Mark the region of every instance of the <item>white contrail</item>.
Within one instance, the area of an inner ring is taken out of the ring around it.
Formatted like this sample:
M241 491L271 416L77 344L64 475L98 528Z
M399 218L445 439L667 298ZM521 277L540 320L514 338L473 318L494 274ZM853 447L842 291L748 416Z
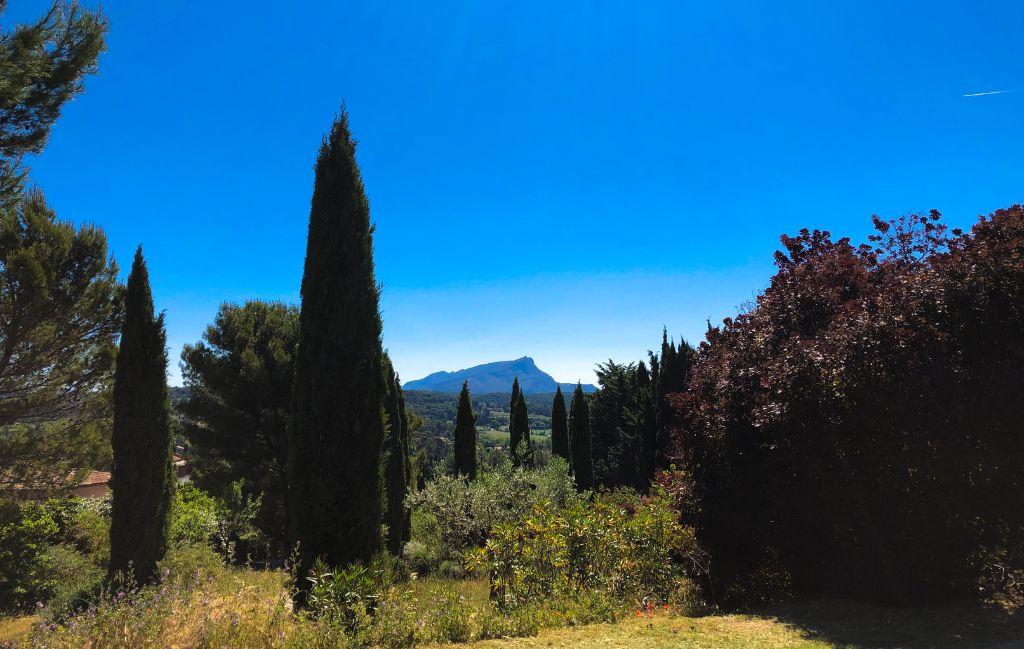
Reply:
M1013 89L1009 90L1000 90L990 91L971 93L964 94L963 97L975 97L1002 94L1020 92L1020 89Z

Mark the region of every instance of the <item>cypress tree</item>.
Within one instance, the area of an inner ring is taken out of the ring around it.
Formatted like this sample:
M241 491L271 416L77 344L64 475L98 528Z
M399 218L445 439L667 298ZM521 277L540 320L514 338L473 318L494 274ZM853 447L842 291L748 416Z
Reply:
M509 424L510 442L510 456L514 466L532 468L534 460L534 455L531 441L527 407L525 397L520 388L517 377L513 386L513 394L510 403L510 420Z
M658 446L656 422L656 411L653 398L651 378L644 363L640 361L636 371L636 402L632 416L635 429L635 435L638 441L638 466L636 487L642 491L646 491L657 467L657 456Z
M399 377L394 371L389 357L384 354L384 372L387 394L386 402L387 428L384 446L383 476L386 499L384 520L388 529L387 545L390 552L396 555L400 554L403 544L407 541L410 528L410 513L405 504L405 499L411 479L411 467L408 442L409 430L404 398Z
M125 293L125 311L114 381L112 447L113 455L109 574L112 579L132 573L139 584L150 581L156 573L156 564L165 555L167 544L168 514L175 484L172 463L172 439L169 422L169 408L166 376L167 360L163 314L155 315L147 270L140 245L136 252Z
M591 450L589 409L586 396L583 392L582 386L578 383L571 401L569 422L571 461L577 487L581 491L593 488L593 471Z
M565 401L559 385L556 389L555 397L553 401L551 419L551 434L552 454L563 458L568 462L570 458L569 436L568 423Z
M652 378L652 391L655 404L656 449L655 466L662 469L668 465L671 448L671 431L675 415L667 399L668 395L683 392L687 389L693 365L696 359L696 350L682 339L677 349L675 342L668 339L667 329L663 329L663 336L660 359L651 354L652 368L658 367Z
M288 492L292 542L299 544L299 574L301 580L316 557L333 566L343 566L359 560L367 561L380 546L381 496L380 465L385 428L384 401L386 396L381 341L378 289L374 275L373 242L369 207L355 156L355 145L348 128L347 114L343 110L321 145L316 165L301 297L300 321L289 429ZM296 597L297 605L306 603L301 591Z
M518 406L518 402L521 389L518 381L518 377L515 377L512 389L509 408L509 454L514 465L518 466L517 457L517 450L521 440L520 436L520 432L515 426L516 413Z
M468 386L468 381L465 381L460 393L454 433L454 442L455 464L456 473L465 477L471 481L476 479L476 447L477 433L475 425L476 416L473 412Z

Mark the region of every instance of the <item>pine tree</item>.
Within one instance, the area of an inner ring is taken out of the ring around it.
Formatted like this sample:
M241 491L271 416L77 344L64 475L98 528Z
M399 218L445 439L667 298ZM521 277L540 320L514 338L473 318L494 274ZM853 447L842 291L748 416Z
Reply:
M510 456L514 466L532 468L534 461L534 454L531 441L527 407L525 397L520 388L517 377L513 385L513 391L510 403L509 440Z
M552 454L563 458L568 462L570 458L570 453L568 421L564 397L558 385L553 402L551 418L551 434Z
M254 523L267 538L287 550L286 481L285 470L288 450L287 431L294 378L294 355L298 337L299 312L297 307L281 303L253 300L241 305L224 303L203 335L203 340L184 347L181 357L182 376L189 397L176 405L184 416L183 431L189 442L191 479L200 488L210 493L224 493L235 480L244 479L247 493L258 495L261 504Z
M475 425L476 417L473 411L467 381L463 385L459 398L454 434L455 469L457 474L462 475L471 481L476 479L476 447L477 433Z
M593 485L593 470L591 453L590 430L590 419L587 398L583 391L582 386L578 383L573 395L570 408L569 429L570 433L571 463L577 487L580 491L591 489Z
M114 413L112 437L113 460L109 574L113 578L131 573L139 584L147 582L155 576L157 563L166 553L168 515L175 482L172 464L168 395L166 378L167 362L163 314L155 316L147 269L140 246L136 253L125 291L125 311L114 383Z
M330 565L343 566L359 560L367 561L380 546L381 496L380 466L385 427L384 402L386 395L382 355L378 289L374 275L373 242L369 206L355 157L355 145L348 128L347 114L343 111L322 143L316 165L301 297L300 324L289 429L288 494L292 541L299 544L300 579L317 557ZM306 603L301 592L295 597L299 605Z
M394 371L389 357L384 354L384 374L387 388L386 409L388 423L384 446L383 476L386 501L384 521L388 529L387 549L393 554L398 555L408 537L410 526L410 513L404 502L411 479L411 465L409 457L409 429L404 398L399 377Z

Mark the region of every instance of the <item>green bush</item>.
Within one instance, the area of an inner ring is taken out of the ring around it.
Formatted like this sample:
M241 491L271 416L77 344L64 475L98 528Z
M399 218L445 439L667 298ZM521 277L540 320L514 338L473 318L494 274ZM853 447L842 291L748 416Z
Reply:
M415 569L436 569L444 562L462 563L466 551L484 544L495 526L521 520L536 504L547 503L559 508L581 501L582 497L577 493L565 462L560 458L553 458L545 468L534 470L516 468L507 462L494 471L482 474L477 480L467 483L458 478L442 475L430 482L422 490L411 493L406 502L413 510L411 543L419 543L405 550L405 555Z
M681 526L668 498L662 494L643 499L630 491L597 495L592 504L576 502L562 509L540 503L521 521L496 526L485 547L470 553L469 562L472 568L489 576L492 598L500 608L514 607L551 598L576 596L584 592L602 592L621 602L666 601L678 590L681 582L705 563L692 530Z
M185 483L177 487L171 508L168 535L172 545L199 545L211 543L218 530L218 504L216 500L190 483Z
M111 503L109 496L102 498L92 498L78 500L78 506L71 523L70 540L82 553L89 557L93 564L105 570L109 562L110 546L110 539L109 535Z
M0 610L14 612L27 610L48 597L52 591L52 559L49 553L50 543L58 537L60 527L46 506L35 503L20 503L0 501Z
M49 597L46 603L46 616L52 618L58 618L72 612L86 608L102 587L107 571L102 567L95 564L90 557L69 544L58 544L49 547L46 552L49 571Z

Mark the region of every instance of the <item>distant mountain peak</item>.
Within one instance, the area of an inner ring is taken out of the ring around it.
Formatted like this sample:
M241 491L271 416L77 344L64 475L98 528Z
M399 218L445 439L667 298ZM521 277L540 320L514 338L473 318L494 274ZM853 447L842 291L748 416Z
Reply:
M541 393L553 393L560 384L564 391L572 392L576 384L563 383L559 384L548 374L538 368L533 358L529 356L524 356L514 360L491 362L452 372L444 371L435 372L421 379L409 381L404 384L403 389L445 392L459 392L464 381L468 381L470 390L478 394L511 392L512 383L517 377L523 391L528 394ZM583 386L585 391L592 392L597 389L592 385L587 384Z

